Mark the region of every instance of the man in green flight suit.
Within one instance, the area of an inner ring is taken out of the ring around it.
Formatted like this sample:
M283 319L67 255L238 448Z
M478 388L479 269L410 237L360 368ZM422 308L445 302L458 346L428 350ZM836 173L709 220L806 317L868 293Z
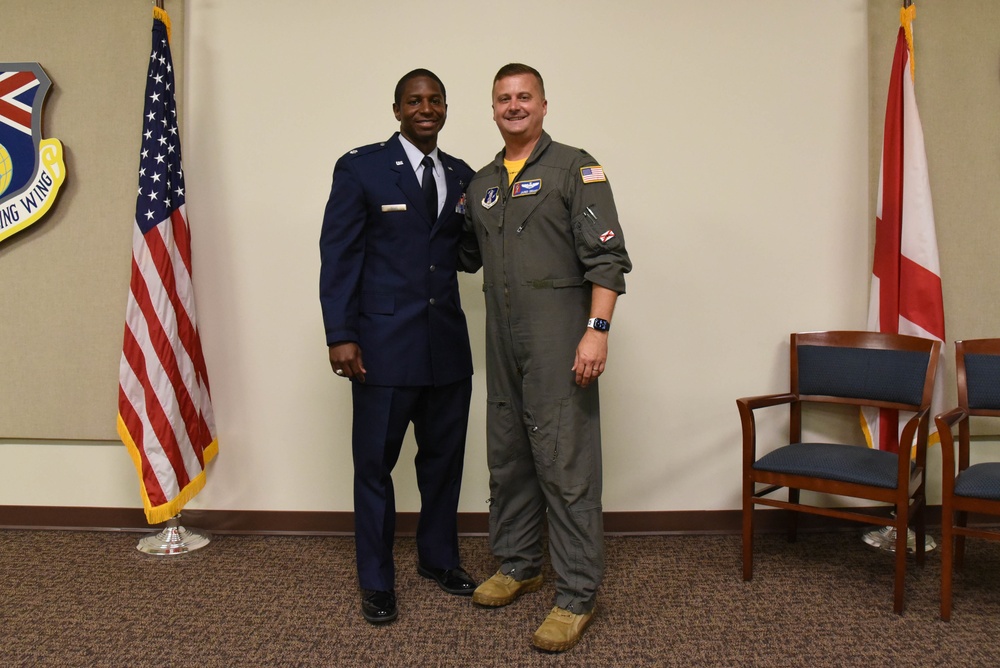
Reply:
M555 607L535 633L532 644L546 651L563 651L573 647L592 618L604 567L601 447L598 383L607 359L610 323L618 295L625 292L624 276L631 268L612 194L602 167L587 152L554 142L541 126L547 107L541 75L532 67L515 63L501 67L494 80L492 95L494 119L506 144L495 160L477 173L467 189L466 236L461 252L466 269L483 267L487 320L487 453L491 488L490 529L492 551L502 561L498 572L475 590L473 601L482 606L501 606L541 587L543 521L547 513L551 560L557 576Z

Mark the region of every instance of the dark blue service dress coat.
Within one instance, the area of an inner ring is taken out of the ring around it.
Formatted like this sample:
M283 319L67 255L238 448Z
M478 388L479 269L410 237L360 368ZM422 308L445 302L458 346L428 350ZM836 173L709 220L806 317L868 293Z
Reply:
M437 221L431 221L424 205L423 193L396 133L389 141L352 150L337 162L321 235L321 260L320 296L328 345L346 340L359 343L367 373L366 384L388 386L445 385L472 375L472 363L467 326L461 306L456 272L458 240L462 230L465 203L463 194L474 173L465 162L437 151L446 173L447 197Z

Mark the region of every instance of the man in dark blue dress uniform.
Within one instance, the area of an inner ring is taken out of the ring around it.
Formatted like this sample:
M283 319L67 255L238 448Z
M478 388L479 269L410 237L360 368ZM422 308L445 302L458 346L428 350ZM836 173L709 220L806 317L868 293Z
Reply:
M406 430L412 422L418 450L414 465L422 503L417 531L418 571L450 594L471 595L477 584L460 566L457 533L457 513L471 393L472 362L466 320L461 307L456 270L458 244L465 212L465 189L474 172L466 163L439 150L436 142L447 116L445 87L431 71L420 69L405 74L396 86L393 110L401 128L389 140L350 151L336 162L320 240L321 259L320 294L331 367L336 374L352 383L354 490L357 565L364 618L373 623L391 622L397 615L393 553L395 509L391 472L397 460Z

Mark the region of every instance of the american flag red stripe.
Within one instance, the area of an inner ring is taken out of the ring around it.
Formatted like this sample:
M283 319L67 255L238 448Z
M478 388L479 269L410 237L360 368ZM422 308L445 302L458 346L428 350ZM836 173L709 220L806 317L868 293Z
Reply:
M197 323L192 276L190 228L187 219L174 96L174 80L167 36L168 17L161 9L154 9L153 42L147 86L133 243L132 275L127 306L120 375L118 431L138 470L147 520L154 525L175 516L205 485L205 466L216 455L218 446L206 370Z
M901 9L901 27L898 32L888 92L876 221L876 236L869 307L868 330L898 333L945 341L945 325L943 298L938 251L925 149L914 89L911 24L915 14L915 6ZM862 426L870 446L889 451L898 451L899 417L895 411L866 409L862 413ZM940 362L934 390L931 414L935 414L944 408L944 376ZM937 434L931 421L931 441L936 442Z

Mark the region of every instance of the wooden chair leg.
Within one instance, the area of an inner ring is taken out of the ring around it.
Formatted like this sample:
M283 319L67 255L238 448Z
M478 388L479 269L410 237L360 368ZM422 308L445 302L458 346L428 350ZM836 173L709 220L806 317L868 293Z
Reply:
M788 542L793 543L797 541L797 530L799 514L798 512L789 512L788 523ZM788 499L789 503L798 504L800 500L800 489L788 488Z
M942 532L941 559L941 587L940 616L943 621L950 621L952 602L952 587L954 538L952 528L952 515L949 505L945 502L942 507L942 520L941 524Z
M954 566L956 570L961 571L964 563L965 545L965 536L960 534L955 534ZM965 511L960 511L955 514L955 526L965 528L967 525L968 513Z
M897 515L895 524L896 532L895 559L894 602L894 612L901 615L904 607L907 537L908 524L907 519L907 506L899 505L897 509Z
M743 580L748 581L752 580L753 564L753 514L754 510L753 495L754 484L750 482L744 484L743 501L742 530L742 549L743 571Z
M916 543L915 547L916 551L916 562L919 567L923 567L925 562L926 526L926 514L925 516L926 504L922 499L919 506L916 510L914 519Z

